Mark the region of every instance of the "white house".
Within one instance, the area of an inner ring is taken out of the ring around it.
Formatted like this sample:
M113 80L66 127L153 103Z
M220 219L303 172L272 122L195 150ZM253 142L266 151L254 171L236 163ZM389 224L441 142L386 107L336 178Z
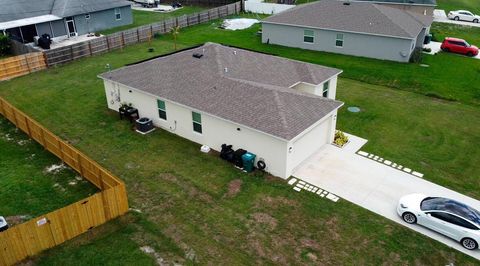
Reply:
M257 155L256 160L263 160L266 164L266 171L283 178L288 178L296 167L324 145L333 141L335 131L337 110L344 104L335 100L337 77L341 72L340 70L259 53L212 43L208 43L202 46L182 51L118 69L98 76L104 80L107 103L110 109L118 111L122 102L130 103L137 108L141 117L151 118L156 126L218 151L222 144L231 144L235 150L241 148Z

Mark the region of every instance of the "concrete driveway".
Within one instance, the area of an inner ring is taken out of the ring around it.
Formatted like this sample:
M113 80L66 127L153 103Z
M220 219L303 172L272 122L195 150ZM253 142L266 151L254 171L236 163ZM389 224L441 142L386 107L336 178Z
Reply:
M435 9L434 12L434 22L447 23L461 25L465 26L480 27L480 23L476 23L464 21L456 21L448 19L445 10L441 10Z
M360 138L352 136L351 141L343 150L332 145L327 145L302 164L293 174L297 178L335 194L349 201L432 238L462 252L480 260L480 250L470 251L463 248L459 243L418 225L410 225L403 222L396 212L397 202L401 196L411 193L423 193L430 196L439 196L451 198L465 203L480 210L480 202L472 198L468 197L405 172L355 153L366 141Z

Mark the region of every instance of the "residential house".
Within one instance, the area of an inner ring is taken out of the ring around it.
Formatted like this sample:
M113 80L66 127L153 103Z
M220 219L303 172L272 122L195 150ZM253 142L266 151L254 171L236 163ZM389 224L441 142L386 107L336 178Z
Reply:
M100 75L104 82L107 104L111 110L118 111L122 103L127 103L138 109L140 117L150 117L156 126L202 145L207 145L218 152L223 144L230 144L235 149L242 148L256 155L256 164L260 159L266 163L266 171L283 178L289 177L297 166L322 147L333 142L336 124L337 110L343 103L335 100L337 80L340 70L212 43L208 43L202 46L182 51L118 69Z
M317 2L301 5L278 14L268 17L262 21L262 42L306 49L388 60L403 62L408 62L415 49L421 49L426 35L429 31L433 18L428 16L409 11L403 10L369 2L351 2L331 0L323 0Z
M0 12L0 32L7 33L13 39L25 43L33 42L35 36L41 36L48 33L52 38L59 37L70 37L99 31L114 27L131 24L133 21L131 10L131 2L120 0L37 0L33 1L25 0L0 0L1 11Z

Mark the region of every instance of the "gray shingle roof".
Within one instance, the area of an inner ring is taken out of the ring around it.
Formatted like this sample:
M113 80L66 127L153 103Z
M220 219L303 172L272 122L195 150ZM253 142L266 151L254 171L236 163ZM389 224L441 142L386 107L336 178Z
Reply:
M334 110L340 107L343 103L337 101L298 91L288 87L300 81L319 84L339 74L341 70L306 63L211 43L207 43L203 46L180 52L122 68L100 75L102 79L111 80L130 87L220 118L234 122L289 141ZM197 59L192 57L193 53L204 53L203 58Z
M417 5L424 5L435 6L437 5L436 0L353 0L356 1L374 2L379 3L394 3L412 5L410 4Z
M266 23L272 23L293 25L324 29L342 31L398 37L403 38L415 38L423 28L431 25L433 18L430 16L426 16L412 12L390 7L384 5L367 2L349 2L349 5L345 5L346 2L333 0L323 0L312 3L298 6L267 18L263 21Z
M123 0L0 0L0 22L4 22L26 18L51 14L61 17L71 16L81 14L103 10L117 7L130 5L130 2Z

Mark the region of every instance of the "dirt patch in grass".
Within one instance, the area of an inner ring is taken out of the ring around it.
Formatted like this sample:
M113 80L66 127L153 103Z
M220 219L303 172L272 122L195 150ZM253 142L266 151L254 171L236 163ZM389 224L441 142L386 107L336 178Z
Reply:
M7 222L10 227L23 223L31 219L32 217L29 215L14 215L16 216L11 216L5 217L5 218Z
M284 206L291 207L298 207L299 203L296 201L285 197L277 196L274 197L270 196L264 196L257 201L256 207L260 208L264 208L266 206L273 208L286 207Z
M243 180L238 179L232 180L234 181L229 182L228 186L228 190L226 196L230 198L235 196L241 191L242 181Z
M278 222L275 218L266 213L257 212L257 213L252 214L252 219L253 219L255 223L263 224L267 226L270 230L272 230L276 229Z

